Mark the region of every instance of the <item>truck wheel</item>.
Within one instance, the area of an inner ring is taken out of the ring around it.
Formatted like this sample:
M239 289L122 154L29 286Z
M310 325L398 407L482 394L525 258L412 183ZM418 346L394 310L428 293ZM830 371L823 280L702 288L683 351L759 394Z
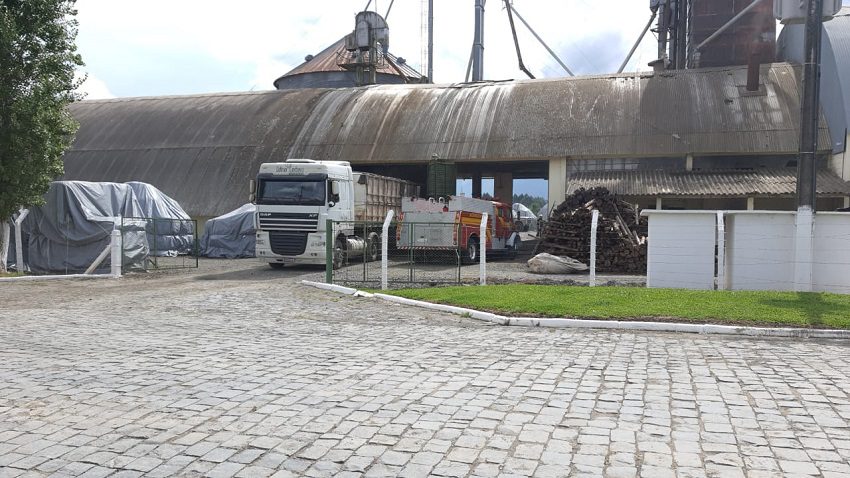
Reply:
M366 249L365 253L366 261L369 262L377 261L380 257L380 253L381 241L378 235L373 233L369 237L366 244Z
M479 261L479 246L478 237L473 236L468 239L466 249L464 253L464 258L466 263L474 263Z
M284 269L284 265L283 263L279 263L271 262L273 263L269 263L269 265L272 269L279 270Z
M342 239L337 239L335 242L333 252L333 269L337 269L342 268L346 261L346 256L345 245Z

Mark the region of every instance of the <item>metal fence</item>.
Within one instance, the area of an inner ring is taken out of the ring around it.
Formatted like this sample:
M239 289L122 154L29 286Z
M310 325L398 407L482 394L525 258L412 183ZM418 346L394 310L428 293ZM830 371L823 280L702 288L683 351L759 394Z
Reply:
M479 278L478 257L470 257L468 251L460 248L458 239L463 225L455 223L390 223L387 229L386 261L382 252L383 224L363 222L328 222L326 282L331 283L377 289L382 288L382 265L385 261L388 287L416 287L477 282Z
M121 219L120 229L122 236L122 268L123 272L145 270L143 271L195 268L199 267L199 244L196 221L188 219L125 217Z

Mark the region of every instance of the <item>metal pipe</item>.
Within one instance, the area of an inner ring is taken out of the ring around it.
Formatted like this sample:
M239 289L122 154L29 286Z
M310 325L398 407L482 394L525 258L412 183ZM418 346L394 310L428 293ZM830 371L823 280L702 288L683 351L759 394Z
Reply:
M733 25L739 20L759 5L764 0L755 0L750 5L745 8L728 22L718 29L717 31L707 38L697 46L694 51L699 51L706 45L715 39Z
M471 50L467 68L465 78L465 82L469 82L472 68L474 50Z
M484 0L475 0L475 29L473 47L472 81L483 81L484 39Z
M803 76L803 87L801 113L801 136L799 148L797 193L798 197L798 208L810 207L813 212L816 207L816 158L818 134L820 102L820 67L822 36L823 10L823 0L807 0L807 18L805 32L805 60Z
M656 17L658 13L653 12L650 19L643 30L638 39L633 46L624 61L621 65L617 72L622 73L635 52L645 37Z
M519 68L524 72L532 79L536 78L525 66L523 62L520 48L513 18L512 11L510 7L510 0L504 0L512 33L516 51L518 62Z
M434 82L433 73L433 58L434 46L433 23L433 0L429 0L428 7L428 72L427 70L428 81L432 83Z
M394 3L394 0L391 0L389 6L385 15L384 16L384 20L388 19L390 13Z
M510 8L516 16L525 26L532 34L544 47L550 54L570 76L575 76L573 72L568 68L558 56L543 40L535 31L524 19L511 4Z

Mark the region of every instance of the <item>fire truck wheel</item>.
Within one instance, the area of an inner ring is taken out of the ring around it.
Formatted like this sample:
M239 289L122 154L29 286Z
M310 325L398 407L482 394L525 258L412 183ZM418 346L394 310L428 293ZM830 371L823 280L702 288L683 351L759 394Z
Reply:
M467 246L465 250L465 263L473 263L478 262L479 258L479 242L477 236L471 236L467 242Z

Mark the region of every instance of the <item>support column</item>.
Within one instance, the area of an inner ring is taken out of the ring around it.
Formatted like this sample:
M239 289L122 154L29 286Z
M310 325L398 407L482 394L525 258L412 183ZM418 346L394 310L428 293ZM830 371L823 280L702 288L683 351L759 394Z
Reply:
M850 197L844 197L843 207L846 208L850 208Z
M512 173L509 172L505 173L496 173L494 176L494 197L500 201L507 204L512 204L513 200L513 178Z
M472 198L480 198L482 194L482 180L483 180L481 172L475 172L472 176Z
M753 197L748 197L747 200L747 209L748 211L752 211L755 210L755 198Z
M660 197L656 198L656 205L655 209L658 210L662 210L662 199L663 198Z
M692 171L693 169L693 155L689 154L686 158L686 171Z
M567 179L567 158L562 159L554 159L549 161L548 188L548 207L550 211L562 203L566 199Z

